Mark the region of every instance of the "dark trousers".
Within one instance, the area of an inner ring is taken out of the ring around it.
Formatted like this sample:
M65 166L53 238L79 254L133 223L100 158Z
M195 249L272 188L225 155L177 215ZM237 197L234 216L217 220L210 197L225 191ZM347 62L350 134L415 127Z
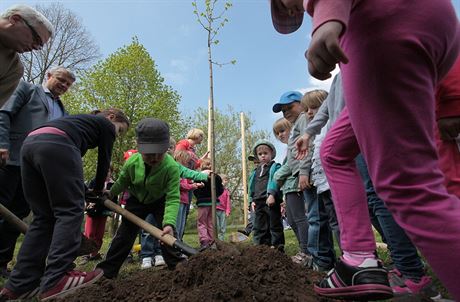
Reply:
M280 246L284 246L285 242L284 233L281 216L280 202L278 201L270 207L266 204L266 199L258 199L254 200L255 204L255 213L253 231L253 239L255 244L260 245L264 244L277 247Z
M68 271L72 269L80 245L81 235L81 225L83 220L84 198L84 188L82 164L80 151L69 138L63 136L50 134L43 134L27 137L22 147L21 156L22 163L21 170L25 197L31 208L34 217L17 256L17 263L5 286L11 290L18 293L33 289L40 285L40 291L46 291L56 284L64 275Z
M116 277L124 261L128 255L139 232L139 227L124 218L122 218L121 224L117 231L117 232L111 243L105 259L96 266L104 271L104 276L111 279ZM126 209L135 215L144 220L149 214L153 214L155 220L159 225L163 225L163 220L165 207L165 203L164 199L158 200L150 204L146 204L140 203L135 197L130 196L126 203ZM169 268L173 268L180 261L184 259L180 257L180 253L174 249L163 244L161 244L161 248L164 259Z
M8 209L19 218L22 219L28 216L30 212L30 208L24 197L21 180L21 176L20 167L18 166L6 165L8 166L0 167L0 203ZM17 239L20 234L18 228L0 217L0 267L4 267L12 260Z

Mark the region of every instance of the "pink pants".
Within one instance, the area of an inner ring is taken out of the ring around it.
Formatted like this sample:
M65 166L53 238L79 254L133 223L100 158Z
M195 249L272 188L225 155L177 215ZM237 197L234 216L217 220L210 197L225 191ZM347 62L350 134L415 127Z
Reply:
M349 252L363 251L372 252L375 248L374 236L370 225L365 192L354 161L357 154L362 151L377 193L382 198L400 226L404 228L415 245L419 248L441 280L455 298L460 301L460 288L458 278L460 271L460 202L458 198L447 193L439 166L434 134L435 124L435 85L453 64L458 52L460 31L455 13L449 0L367 0L360 3L351 14L349 26L341 42L351 62L341 66L345 101L347 107L331 129L322 145L321 152L324 169L329 181L340 227L342 249Z
M459 147L455 141L442 141L437 134L437 145L439 153L440 162L440 166L445 176L445 180L444 182L448 192L460 198L460 152Z
M212 206L205 206L203 207L198 207L197 226L200 244L202 248L210 244L214 239L214 228L212 220Z
M95 256L99 251L102 245L107 217L106 216L96 217L92 217L88 216L86 217L85 226L85 232L84 232L87 237L94 240L97 244L98 248L95 252L91 253L91 256Z

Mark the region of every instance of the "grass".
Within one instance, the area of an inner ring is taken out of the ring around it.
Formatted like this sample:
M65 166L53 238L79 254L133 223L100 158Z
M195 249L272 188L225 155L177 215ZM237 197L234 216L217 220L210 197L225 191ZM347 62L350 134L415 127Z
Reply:
M285 251L288 256L294 256L298 251L298 244L293 231L291 230L285 230ZM193 222L190 222L184 236L184 242L190 245L190 246L198 248L199 244L197 232ZM125 263L122 267L119 276L122 278L139 270L140 266L139 256L136 252L134 255L134 262L130 263ZM388 250L384 248L378 248L377 250L380 258L387 264L391 261ZM439 280L433 274L429 269L429 273L432 277L437 287L445 298L448 296L445 288L441 284ZM100 252L106 254L111 240L110 235L106 232L103 245ZM85 265L77 265L77 269L84 271L88 271L93 270L96 263L94 262L90 262ZM237 231L237 226L228 226L227 231L227 240L229 234ZM16 246L15 255L16 256L24 236L21 235ZM3 287L6 280L0 277L0 288ZM340 256L340 252L338 249L336 243L336 254ZM16 260L14 259L9 265L13 267ZM376 234L377 241L381 242L380 237ZM39 301L37 300L28 300L31 301ZM138 240L134 243L137 244ZM78 264L78 257L77 262Z

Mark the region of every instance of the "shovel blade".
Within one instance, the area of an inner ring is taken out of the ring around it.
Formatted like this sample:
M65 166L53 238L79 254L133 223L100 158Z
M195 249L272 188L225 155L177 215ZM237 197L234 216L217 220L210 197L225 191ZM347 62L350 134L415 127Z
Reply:
M230 242L235 243L239 243L244 242L249 240L249 237L239 232L234 232L230 234Z

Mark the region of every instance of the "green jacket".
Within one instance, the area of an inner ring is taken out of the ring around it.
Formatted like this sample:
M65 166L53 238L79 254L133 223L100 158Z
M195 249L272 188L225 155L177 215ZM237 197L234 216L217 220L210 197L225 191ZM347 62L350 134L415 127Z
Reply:
M179 167L180 173L180 178L190 179L197 182L207 182L208 180L208 175L204 173L190 169L176 162Z
M300 189L298 187L298 177L292 175L292 172L290 168L287 164L288 163L284 163L275 173L273 178L278 184L282 184L281 189L284 195L288 193L296 192L300 192Z
M176 219L180 202L180 168L176 161L167 153L162 162L150 170L149 174L145 176L145 166L141 153L135 153L125 163L121 170L120 174L117 180L110 190L111 194L115 196L126 190L141 203L149 204L157 201L164 197L165 199L165 209L163 221L163 226L168 225L176 226Z

